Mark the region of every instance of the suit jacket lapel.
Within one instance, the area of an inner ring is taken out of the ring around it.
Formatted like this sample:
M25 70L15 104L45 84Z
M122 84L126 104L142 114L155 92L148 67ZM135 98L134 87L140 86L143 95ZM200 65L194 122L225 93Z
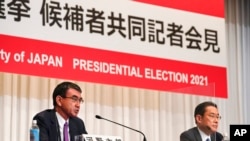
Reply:
M51 111L50 118L51 123L50 126L52 127L50 127L52 135L56 135L57 136L52 136L53 140L57 141L60 140L61 140L60 135L59 125L56 115L55 111L54 109L52 113Z
M74 138L77 134L77 126L74 121L70 118L69 119L69 127L70 131L69 129L70 137L71 141L74 141Z
M202 139L197 127L194 128L195 141L202 141Z

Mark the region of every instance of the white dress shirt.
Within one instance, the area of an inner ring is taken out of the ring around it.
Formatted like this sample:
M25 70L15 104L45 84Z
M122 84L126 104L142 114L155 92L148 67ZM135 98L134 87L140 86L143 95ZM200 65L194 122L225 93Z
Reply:
M207 141L208 137L209 139L209 141L211 141L211 140L210 136L206 135L203 131L198 128L198 130L201 136L202 140L203 141Z
M60 134L61 140L62 141L64 141L64 137L63 130L65 122L66 122L60 114L56 112L56 116L58 121ZM70 141L70 139L69 130L68 133L69 141ZM67 121L68 123L69 125L69 121Z

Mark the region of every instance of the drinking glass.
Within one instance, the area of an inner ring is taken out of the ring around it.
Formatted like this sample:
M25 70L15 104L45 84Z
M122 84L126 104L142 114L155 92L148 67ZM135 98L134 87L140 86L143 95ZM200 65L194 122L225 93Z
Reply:
M77 135L74 137L74 141L84 141L84 136L82 135Z

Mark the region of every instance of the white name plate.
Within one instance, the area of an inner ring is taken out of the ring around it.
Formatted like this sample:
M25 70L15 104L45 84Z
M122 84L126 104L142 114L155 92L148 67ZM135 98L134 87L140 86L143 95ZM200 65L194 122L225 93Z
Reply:
M86 141L122 141L122 138L118 136L110 136L98 135L84 134L83 135L83 136L85 140Z

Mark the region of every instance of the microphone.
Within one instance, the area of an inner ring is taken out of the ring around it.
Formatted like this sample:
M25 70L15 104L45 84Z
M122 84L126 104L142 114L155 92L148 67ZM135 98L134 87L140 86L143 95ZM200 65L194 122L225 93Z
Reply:
M106 119L98 115L94 116L98 119L102 119L113 123L124 127L130 129L139 133L143 135L143 141L147 141L146 138L145 134L140 131L129 127L116 122Z
M229 141L229 138L227 133L224 133L222 138L223 140L224 141Z
M221 140L225 141L229 141L228 140L222 140L224 139L224 136L216 131L214 132L216 139L216 140L221 141L223 141ZM211 131L212 131L211 127L207 126L206 127L207 129Z

